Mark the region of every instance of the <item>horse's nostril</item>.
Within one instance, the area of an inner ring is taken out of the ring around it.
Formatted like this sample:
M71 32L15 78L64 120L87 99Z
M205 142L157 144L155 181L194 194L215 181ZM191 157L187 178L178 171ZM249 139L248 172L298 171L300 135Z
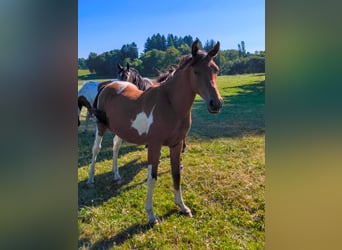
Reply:
M223 104L222 101L223 100L219 100L215 102L216 101L210 100L209 104L212 109L216 110L221 108Z

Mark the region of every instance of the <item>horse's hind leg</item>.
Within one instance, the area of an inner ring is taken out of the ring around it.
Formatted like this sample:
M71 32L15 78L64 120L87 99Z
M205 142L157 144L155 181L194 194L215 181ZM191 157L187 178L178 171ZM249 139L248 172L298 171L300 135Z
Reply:
M83 131L84 133L87 132L88 128L88 125L91 115L88 110L87 112L85 122L85 126Z
M115 137L113 139L113 161L112 170L114 174L114 181L117 181L119 185L120 183L121 178L118 169L117 161L118 157L118 153L121 145L122 144L122 140L119 136L115 135Z
M97 128L97 124L96 117L93 116L92 118L93 122L93 135L97 134L96 133Z
M149 143L148 150L148 164L147 181L148 189L145 206L145 209L148 215L149 219L149 224L153 225L158 223L158 221L154 213L153 208L153 202L152 195L153 197L153 192L157 178L157 173L160 155L161 146L150 144Z
M180 182L181 178L180 172L181 168L180 159L181 161L180 156L183 144L182 142L177 145L173 147L170 147L170 153L171 169L174 187L174 200L177 205L181 208L182 212L190 217L192 217L192 215L191 211L184 203L182 198Z
M95 165L97 156L100 151L104 132L105 132L105 129L103 129L99 130L99 125L97 131L95 138L92 150L92 160L91 164L89 168L88 177L88 182L86 183L90 184L94 183L94 179Z

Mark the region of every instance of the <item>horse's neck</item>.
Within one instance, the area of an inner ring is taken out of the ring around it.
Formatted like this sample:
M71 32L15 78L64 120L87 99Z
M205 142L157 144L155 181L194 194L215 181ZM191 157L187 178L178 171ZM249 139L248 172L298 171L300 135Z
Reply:
M177 75L172 78L169 83L164 85L168 90L167 92L168 94L169 99L173 108L179 116L184 117L188 115L190 115L191 108L195 98L196 94L191 87L191 76L189 71L185 71Z
M134 84L141 90L145 91L148 87L148 85L147 87L145 81L143 77L139 75L136 75L135 78L135 82Z

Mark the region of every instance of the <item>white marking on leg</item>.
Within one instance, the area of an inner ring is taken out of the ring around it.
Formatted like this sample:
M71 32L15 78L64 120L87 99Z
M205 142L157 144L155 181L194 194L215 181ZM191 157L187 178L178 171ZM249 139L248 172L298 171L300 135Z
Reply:
M96 136L94 142L94 144L92 150L92 160L91 164L89 168L88 177L88 184L94 183L94 179L95 165L97 156L100 151L101 147L102 139L103 137L98 135L98 131L96 134Z
M178 189L180 190L174 190L174 200L177 205L181 208L182 212L190 216L191 218L192 216L192 214L190 209L185 205L183 201L181 192L181 188Z
M153 192L155 185L156 179L152 178L152 164L148 165L147 181L148 189L146 201L145 206L146 211L148 214L149 219L149 223L155 223L156 219L153 209L153 199L152 201Z
M153 113L155 106L156 105L154 105L148 117L145 112L138 113L134 121L132 121L132 125L131 126L136 129L139 135L140 136L145 133L148 134L149 129L153 122Z
M118 169L117 161L118 157L118 153L122 142L122 140L119 136L115 135L115 137L113 139L113 163L112 170L114 174L114 180L116 181L121 179Z

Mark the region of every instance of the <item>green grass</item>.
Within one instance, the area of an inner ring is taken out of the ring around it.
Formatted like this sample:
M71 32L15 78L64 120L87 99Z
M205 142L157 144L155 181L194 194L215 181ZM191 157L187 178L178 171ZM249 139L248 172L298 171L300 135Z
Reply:
M87 75L91 74L89 73L91 72L87 69L78 69L78 76L81 77Z
M253 75L219 76L218 81L219 89L225 103L221 113L216 115L208 114L202 99L197 96L192 111L193 122L188 141L187 152L182 155L184 169L182 173L182 191L185 204L192 209L193 219L180 214L180 210L173 202L172 178L170 172L169 156L168 148L164 147L158 173L158 179L153 197L154 210L161 222L153 228L147 225L147 215L144 208L147 189L146 180L147 151L145 147L124 142L119 152L119 169L123 182L120 186L112 182L112 135L107 131L102 144L102 149L97 159L94 188L88 188L86 184L88 167L91 160L91 149L94 138L91 132L82 134L85 111L82 112L78 143L79 149L78 171L79 205L79 217L78 221L80 249L257 249L264 249L265 181L265 163L264 148L265 144L264 99L265 75Z

